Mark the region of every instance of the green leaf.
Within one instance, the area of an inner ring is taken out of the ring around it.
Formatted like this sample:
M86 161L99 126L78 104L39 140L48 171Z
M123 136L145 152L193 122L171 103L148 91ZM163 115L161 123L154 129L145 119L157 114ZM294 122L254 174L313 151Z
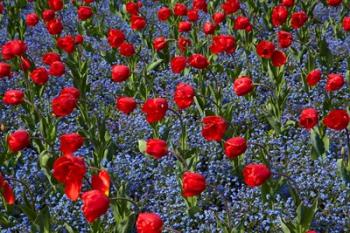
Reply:
M140 152L142 153L146 153L146 150L147 144L145 140L138 140L138 147Z
M157 59L157 60L153 62L147 66L147 72L149 72L153 70L159 65L162 63L163 59Z

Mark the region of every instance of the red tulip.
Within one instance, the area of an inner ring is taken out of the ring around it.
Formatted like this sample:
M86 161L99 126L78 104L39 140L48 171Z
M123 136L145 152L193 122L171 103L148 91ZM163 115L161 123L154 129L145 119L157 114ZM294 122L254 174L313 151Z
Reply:
M332 110L332 111L328 113L328 114L323 120L324 125L325 125L329 128L339 131L344 129L347 128L348 125L350 120L349 114L344 110Z
M62 156L55 160L53 167L53 177L60 183L64 184L65 188L65 193L70 200L76 201L79 197L82 185L82 181L85 174L86 170L84 159L80 157L70 156Z
M11 89L6 91L2 100L3 100L4 104L13 105L18 105L24 102L24 95L23 91L19 90L15 90Z
M200 195L206 188L206 184L205 177L200 174L188 171L184 173L182 179L182 195L185 197L191 197Z
M21 56L26 52L27 48L27 46L25 42L21 40L11 40L3 45L2 48L2 56L4 60L9 60L15 57L16 56Z
M65 72L65 66L63 62L59 61L56 61L54 62L50 65L49 74L53 76L58 76L56 77L62 76Z
M306 78L306 81L309 86L314 86L320 81L322 73L321 70L317 69L310 71Z
M301 113L299 119L299 123L301 126L302 127L308 129L308 130L313 128L318 122L318 113L316 109L312 108L305 108Z
M141 30L145 28L146 24L146 19L144 17L135 15L132 15L131 18L131 28L134 30Z
M288 32L284 31L279 31L278 34L278 38L279 46L282 48L287 48L292 44L293 40L292 34Z
M42 57L42 59L43 63L47 65L51 65L53 62L57 61L61 61L60 55L54 52L49 52L45 53Z
M342 24L344 31L350 31L350 16L347 16L343 18Z
M178 39L177 44L178 48L183 52L185 52L186 51L188 46L191 46L191 40L186 38L182 36L181 35Z
M158 37L153 40L153 45L154 49L158 52L162 50L167 47L167 40L166 38L161 36L162 37Z
M272 57L274 50L275 52L275 47L273 43L269 41L264 40L260 42L259 42L257 46L256 47L257 54L261 57L266 59L270 59Z
M207 35L214 34L214 33L216 29L216 25L210 22L206 22L205 24L204 22L203 28L203 32Z
M61 0L48 0L48 6L49 6L51 10L55 11L59 11L63 9L64 5L63 1Z
M108 32L107 37L109 45L113 48L119 48L120 45L125 41L125 37L124 33L120 30L116 29L110 29Z
M189 32L191 30L192 26L192 24L188 21L181 21L180 23L179 21L178 28L179 32Z
M166 99L162 98L155 98L151 99L147 99L143 106L142 105L142 110L146 115L146 119L148 123L154 123L162 120L165 116L166 112L168 109L168 104Z
M24 130L17 130L10 134L7 138L7 143L9 150L13 153L15 153L29 146L30 142L30 136L28 132Z
M0 172L0 192L3 196L5 200L8 205L13 205L15 202L15 196L12 188L9 184L4 178Z
M287 57L283 51L275 50L273 53L272 58L271 56L272 64L273 66L278 67L283 66L287 61Z
M125 4L126 8L126 11L131 15L138 15L140 6L139 5L138 3L133 2L129 2Z
M135 51L133 44L129 43L124 41L119 47L119 53L124 56L129 57L133 55L134 55Z
M105 170L101 170L99 173L92 176L92 187L94 190L98 190L105 194L107 196L109 196L110 186L111 183L109 173Z
M160 139L148 139L146 145L146 153L151 156L155 159L159 159L164 156L168 153L168 149L167 145L165 141Z
M163 222L159 215L154 213L140 213L138 216L136 223L136 225L137 233L162 233L163 223Z
M270 169L264 164L249 164L245 166L243 170L243 174L244 182L250 187L254 187L262 185L265 181L269 179L271 175Z
M193 0L192 3L193 9L205 11L203 12L207 12L207 5L206 0Z
M215 13L214 13L212 17L216 24L218 24L222 23L225 19L225 14L221 12L217 12Z
M85 21L86 20L92 17L93 13L92 8L88 6L81 6L78 8L78 12L77 12L79 20Z
M112 80L115 82L122 82L126 80L130 77L131 73L129 67L128 67L124 65L114 65L112 68Z
M52 100L52 107L53 113L55 116L56 117L64 117L72 113L74 109L77 105L77 100L73 95L69 94L62 94L64 95L60 95Z
M195 68L200 69L204 69L208 67L209 66L209 62L207 58L204 55L200 54L192 54L188 59L188 61L189 65Z
M82 194L82 201L83 203L82 210L85 217L89 223L93 222L96 218L98 218L107 212L107 211L109 207L109 200L107 196L102 192L98 190L92 190Z
M177 16L183 16L187 15L187 9L186 5L185 5L181 3L176 3L174 7L174 14Z
M10 77L11 75L11 67L10 65L6 63L0 62L0 78L3 78L7 76Z
M242 30L251 31L252 27L252 24L251 26L250 21L248 17L243 16L239 16L235 19L234 28L236 30Z
M344 84L345 83L344 78L341 74L329 74L327 80L326 87L325 87L328 92L339 90Z
M221 6L221 7L224 11L226 15L232 14L239 10L240 6L240 4L239 0L226 0Z
M68 36L58 38L57 41L57 47L63 50L68 53L72 53L74 51L75 45L75 38L72 36L68 35Z
M281 0L281 4L287 7L292 7L294 4L294 0Z
M194 22L198 20L199 18L198 11L195 9L191 9L187 11L187 17L189 21Z
M116 100L116 108L120 111L126 114L129 114L136 108L137 104L134 98L132 97L118 97Z
M288 15L288 11L286 7L282 5L278 5L280 6L275 6L272 10L272 17L271 15L272 25L275 27L277 27L281 25L286 22Z
M176 57L172 58L171 63L171 68L174 73L181 73L186 67L186 57L182 56L174 56Z
M308 18L307 14L303 11L299 11L301 12L296 12L292 14L291 19L291 24L292 28L297 29L303 26L308 19Z
M45 22L46 20L46 22L51 20L55 18L55 11L54 11L50 9L45 9L42 13L42 17Z
M247 147L247 144L245 139L241 137L234 137L227 140L224 145L225 151L226 156L230 159L233 159L242 154L246 151Z
M52 35L57 35L61 33L63 29L63 25L60 19L53 19L49 21L48 21L46 25L48 32Z
M247 94L253 90L254 88L252 80L249 76L242 76L238 78L237 78L234 82L233 88L238 97L239 96L243 96Z
M225 133L227 128L227 124L225 120L222 117L218 116L205 116L202 121L203 125L202 132L202 136L208 141L217 141L219 142L223 137Z
M163 7L159 9L158 12L158 18L160 21L164 21L168 20L172 13L170 9L167 7Z
M48 73L46 69L42 67L38 67L40 68L36 68L30 73L30 77L35 84L38 85L43 85L47 82L49 77L48 78Z
M327 4L330 6L337 6L341 4L342 2L342 0L327 0Z
M29 26L33 27L34 26L39 22L39 18L36 13L31 13L27 15L26 16L26 25Z
M64 155L69 156L73 155L74 151L75 152L83 145L84 141L84 137L83 137L78 133L68 133L70 134L65 134L61 135L59 139L60 141L60 150Z
M193 102L194 100L195 92L192 86L184 83L179 83L176 87L176 89L174 95L174 102L175 102L179 109L185 109L189 107Z
M224 52L228 53L232 53L235 51L236 47L236 41L234 37L230 35L217 35L219 36L215 36L214 35L212 44L210 47L211 52L215 54Z
M79 89L78 89L74 87L65 87L61 90L60 95L64 95L67 94L71 95L77 100L78 100L80 96L80 92Z

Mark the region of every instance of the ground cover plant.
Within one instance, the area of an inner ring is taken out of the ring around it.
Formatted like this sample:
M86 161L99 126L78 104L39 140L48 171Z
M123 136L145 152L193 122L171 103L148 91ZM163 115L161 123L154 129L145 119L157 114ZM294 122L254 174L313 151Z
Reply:
M0 232L41 232L202 233L280 232L286 233L350 232L350 114L350 0L148 0L142 1L110 0L0 0L0 207Z

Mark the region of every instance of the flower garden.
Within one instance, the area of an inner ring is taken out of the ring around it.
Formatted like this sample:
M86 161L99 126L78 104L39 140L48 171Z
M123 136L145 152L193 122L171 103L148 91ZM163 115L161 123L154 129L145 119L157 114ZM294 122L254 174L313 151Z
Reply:
M1 232L48 232L185 233L249 233L253 232L292 233L345 233L350 231L350 0L133 0L0 0L0 228Z

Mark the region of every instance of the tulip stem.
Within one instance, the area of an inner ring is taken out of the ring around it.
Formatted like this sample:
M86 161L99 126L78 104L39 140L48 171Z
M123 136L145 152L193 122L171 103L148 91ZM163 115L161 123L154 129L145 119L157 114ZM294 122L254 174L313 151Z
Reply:
M137 213L140 212L139 206L138 205L135 201L128 198L120 197L116 197L114 198L110 198L110 200L115 201L125 201L129 202L134 206L136 210L135 210Z
M345 129L347 141L348 153L348 160L347 163L349 167L350 159L350 136L349 131L347 128Z
M165 227L164 230L165 230L176 233L181 233L181 232L175 229L169 227Z

